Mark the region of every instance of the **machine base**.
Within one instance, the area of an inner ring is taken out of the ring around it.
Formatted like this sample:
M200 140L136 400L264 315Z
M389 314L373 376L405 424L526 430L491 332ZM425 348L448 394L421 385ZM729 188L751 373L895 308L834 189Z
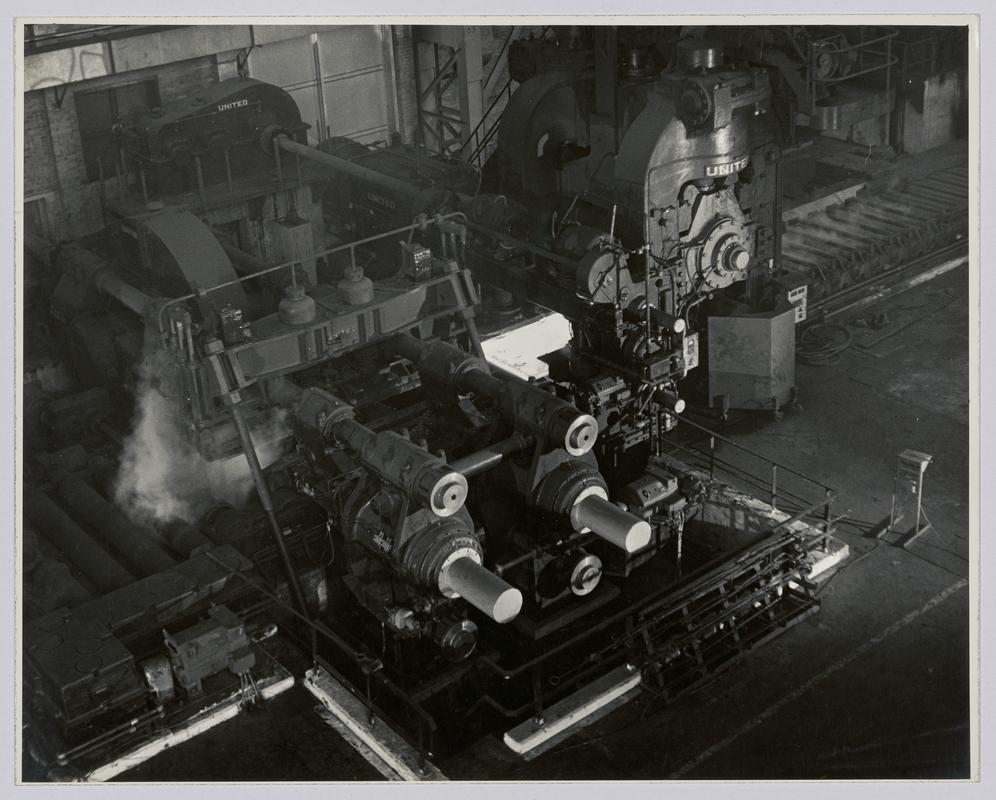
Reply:
M436 767L426 760L384 721L374 713L342 683L322 667L309 669L302 683L320 702L329 713L324 719L349 743L389 780L400 781L447 781L446 776Z
M625 664L551 706L545 711L542 719L530 719L505 733L503 742L514 752L527 760L534 758L575 733L581 728L594 722L630 700L639 693L642 680L642 674L630 664Z
M225 699L203 710L192 717L121 755L115 757L81 777L78 782L104 782L112 779L129 769L136 767L168 749L187 741L237 716L243 709L243 693L237 690ZM262 701L268 700L281 694L294 686L295 681L293 675L277 664L275 674L257 682L256 688Z

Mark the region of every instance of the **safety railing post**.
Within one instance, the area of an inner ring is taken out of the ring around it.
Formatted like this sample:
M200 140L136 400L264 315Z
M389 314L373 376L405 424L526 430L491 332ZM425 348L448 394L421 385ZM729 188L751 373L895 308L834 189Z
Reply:
M777 510L777 465L773 463L771 465L771 504L772 508Z

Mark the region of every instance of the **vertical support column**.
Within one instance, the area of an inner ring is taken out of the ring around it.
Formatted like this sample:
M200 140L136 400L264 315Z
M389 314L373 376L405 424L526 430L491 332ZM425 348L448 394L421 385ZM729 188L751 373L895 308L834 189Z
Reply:
M480 26L417 26L413 28L414 37L415 67L418 91L419 131L425 145L441 153L453 153L468 139L483 116L483 95L484 75ZM452 106L454 93L458 107ZM446 105L449 97L451 105Z
M618 127L616 123L618 100L618 38L616 26L600 26L595 29L595 113L592 118L591 142L593 149L599 152L618 152Z
M387 122L389 134L389 138L399 132L403 132L403 125L401 121L400 101L397 77L397 66L395 56L394 33L394 26L388 25L379 26L382 44L384 84L387 98Z
M480 26L463 26L463 40L460 46L457 67L457 81L462 122L462 139L464 143L481 120L483 113L483 64Z
M312 33L310 37L313 51L315 77L316 81L317 103L317 107L319 118L318 122L320 127L316 132L317 138L319 142L326 136L326 133L329 129L329 124L327 108L325 102L323 80L318 33Z

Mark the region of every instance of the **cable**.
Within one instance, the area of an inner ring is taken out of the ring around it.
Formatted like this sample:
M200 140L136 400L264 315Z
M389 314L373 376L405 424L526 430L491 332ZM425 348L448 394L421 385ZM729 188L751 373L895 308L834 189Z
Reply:
M850 346L853 340L853 335L848 328L836 323L819 323L808 327L803 331L796 349L796 355L798 360L806 364L817 366L829 366L838 363L840 359L840 354Z

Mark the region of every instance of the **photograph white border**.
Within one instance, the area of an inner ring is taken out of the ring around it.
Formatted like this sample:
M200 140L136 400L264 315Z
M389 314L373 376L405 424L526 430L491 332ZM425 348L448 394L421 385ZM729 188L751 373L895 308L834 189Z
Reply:
M873 24L880 22L911 24L970 24L974 41L971 73L969 142L972 205L970 258L973 305L970 316L970 461L972 468L970 515L975 529L969 554L975 569L971 582L970 609L993 609L991 548L979 541L980 520L996 520L992 491L980 498L980 486L994 487L991 448L994 444L992 415L978 414L993 397L992 370L987 370L980 342L993 342L993 314L980 315L980 308L996 309L991 278L981 274L980 257L992 243L992 235L980 227L981 209L990 208L994 175L979 150L981 130L994 131L990 103L981 103L980 85L989 86L989 62L981 37L986 28L986 15L952 18L951 13L978 14L983 9L942 8L915 0L885 5L849 0L834 2L832 15L797 14L799 5L786 2L712 2L704 16L702 3L613 2L613 15L605 15L605 2L578 0L567 9L561 4L506 0L499 5L506 15L493 16L481 1L420 3L415 17L412 3L393 0L378 2L376 16L349 16L356 4L303 1L295 3L293 16L274 16L272 3L245 0L223 17L203 17L203 3L181 0L168 3L172 17L146 15L162 9L162 4L108 0L100 4L100 14L80 16L81 4L67 1L31 3L18 0L11 4L11 55L0 61L9 77L13 125L2 134L11 143L8 182L15 192L3 195L16 223L7 252L13 257L14 291L1 294L5 340L15 344L3 369L14 391L2 394L10 425L0 427L11 460L1 499L8 510L11 563L17 565L16 509L19 505L17 455L21 437L15 421L19 407L21 275L20 248L14 234L21 224L22 94L15 68L23 54L18 25L50 16L69 23L101 17L101 21L134 24L181 21L196 24L345 24L375 21L380 24L463 24L471 14L472 24L506 24L521 14L537 24L552 21L575 24L715 24L721 20L736 24L814 24L832 19L835 24ZM843 791L861 796L937 796L939 792L983 791L987 769L994 766L993 725L972 729L974 774L982 773L983 783L864 781L828 782L673 782L617 784L631 797L659 797L662 792L713 797L735 791L738 795L770 797L773 791L835 798ZM479 794L483 797L605 798L605 782L581 784L511 784L404 786L373 784L289 784L284 790L307 795L346 791L349 796L395 796L395 792ZM148 797L198 796L207 793L244 798L274 796L275 784L128 784L77 789L90 792L140 791ZM972 707L980 712L972 723L994 719L992 670L978 671L979 659L991 652L994 631L991 617L973 618L970 640L977 657L972 674ZM2 692L1 707L12 741L2 767L4 784L13 785L19 763L15 706L19 693L13 668L20 641L18 635L6 638L1 681L12 690ZM29 785L17 789L45 797L74 789L59 785ZM19 576L10 569L3 579L11 581L9 597L19 599ZM11 633L16 632L19 602L10 603ZM981 205L973 202L982 186Z

